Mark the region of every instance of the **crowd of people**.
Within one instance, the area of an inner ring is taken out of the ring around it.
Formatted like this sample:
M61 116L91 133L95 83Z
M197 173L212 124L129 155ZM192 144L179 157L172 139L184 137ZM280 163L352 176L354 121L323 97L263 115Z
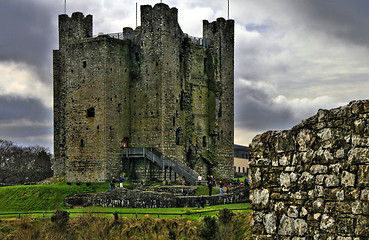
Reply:
M209 190L209 197L210 195L211 197L213 188L216 187L217 183L216 182L215 176L211 175L208 175L206 180ZM220 196L221 195L223 194L223 189L225 186L226 190L227 195L228 194L232 185L232 183L230 182L226 184L221 181L219 181ZM238 186L245 186L248 191L249 189L249 185L248 180L246 177L244 182L241 182L239 178L238 177L237 182ZM202 178L200 175L199 177L200 181Z
M216 187L217 183L214 175L208 175L206 179L206 182L208 186L209 190L209 196L213 195L212 194L213 188ZM220 191L219 195L224 195L223 188L225 188L227 194L229 194L230 190L230 189L232 186L232 182L227 183L223 183L223 181L219 181L218 184ZM237 180L237 185L240 186L245 187L246 196L248 199L249 195L249 192L250 188L249 183L247 178L245 178L244 182L240 181L239 177ZM198 208L202 207L203 209L206 202L202 194L201 197L197 197L196 202ZM198 178L198 181L202 181L202 177L200 175Z

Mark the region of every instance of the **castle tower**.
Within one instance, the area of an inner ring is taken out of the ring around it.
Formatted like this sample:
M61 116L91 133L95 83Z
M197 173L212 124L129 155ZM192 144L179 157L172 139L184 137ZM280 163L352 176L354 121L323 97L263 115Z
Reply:
M121 158L120 142L124 138L129 140L129 147L147 147L154 148L171 159L175 159L194 169L202 175L214 174L221 179L233 179L233 93L234 21L219 19L211 23L204 21L204 39L190 37L183 33L178 23L178 10L163 4L156 4L154 7L147 5L141 7L141 26L136 29L124 28L123 40L104 35L92 38L92 15L84 17L82 13L75 13L71 16L59 15L59 50L54 50L54 125L55 175L65 175L68 182L101 182L121 173L124 169L125 160ZM140 178L146 175L146 161L142 159L128 163L129 169L135 171L134 176ZM163 169L151 165L150 176L160 180L166 178ZM142 173L145 166L145 174Z

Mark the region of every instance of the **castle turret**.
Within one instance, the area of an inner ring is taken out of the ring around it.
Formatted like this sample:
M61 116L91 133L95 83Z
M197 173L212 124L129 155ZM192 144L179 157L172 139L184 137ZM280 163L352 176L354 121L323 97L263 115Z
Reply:
M132 104L134 122L132 126L132 144L135 146L155 147L169 157L175 157L176 137L173 122L173 117L175 117L177 101L181 90L179 74L179 55L183 34L178 22L178 12L176 8L169 8L169 6L164 4L157 4L153 7L148 5L141 6L141 50L139 54L140 71L139 84L134 86Z
M216 154L216 161L218 165L216 174L223 176L231 176L233 173L233 164L229 164L233 161L234 126L234 20L226 20L223 18L219 18L215 21L210 23L206 20L203 21L203 35L204 39L210 39L211 43L209 51L212 56L212 58L217 60L211 63L214 70L212 73L214 75L210 77L209 91L215 93L214 99L208 99L213 102L209 104L209 108L216 108L214 109L209 109L209 112L215 112L214 118L209 120L215 124L211 124L209 130L212 137L213 148L217 149Z
M59 15L59 45L62 46L66 41L73 40L78 40L91 37L93 36L93 20L92 15L87 15L85 18L83 14L79 12L74 12L71 17L65 14Z

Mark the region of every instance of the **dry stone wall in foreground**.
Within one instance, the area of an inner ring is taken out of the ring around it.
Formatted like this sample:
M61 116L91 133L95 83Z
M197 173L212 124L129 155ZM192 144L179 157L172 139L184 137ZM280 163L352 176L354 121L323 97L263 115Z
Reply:
M288 131L270 131L255 137L250 146L251 187L253 239L289 239L293 240L316 239L358 240L369 238L369 133L368 127L369 115L369 100L364 101L353 101L349 105L329 110L319 110L317 114Z

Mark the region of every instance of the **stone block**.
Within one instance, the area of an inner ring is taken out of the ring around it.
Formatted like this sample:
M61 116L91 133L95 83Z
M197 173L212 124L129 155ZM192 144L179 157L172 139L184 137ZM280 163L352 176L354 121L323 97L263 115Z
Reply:
M369 149L367 148L353 148L355 149L351 149L348 153L348 163L351 164L360 164L369 163Z
M281 173L279 178L279 182L282 189L282 191L289 191L289 188L291 184L290 174L288 173Z
M277 227L277 218L275 213L269 213L264 216L264 220L263 223L265 227L265 232L266 230L267 234L275 234Z
M333 217L330 216L326 214L323 214L321 220L320 225L320 229L326 232L333 233L335 233L337 231L336 226L336 222Z
M355 229L355 234L358 236L360 236L360 239L368 239L369 235L369 230L368 232L369 226L369 218L366 216L358 216L357 219L357 221Z
M354 187L355 183L355 174L345 171L343 171L341 177L341 185L342 185L346 187Z
M358 177L358 184L361 186L369 186L369 165L361 165L359 166Z
M328 171L328 167L323 165L314 165L310 167L310 173L314 175L318 174L327 173Z
M368 202L369 200L369 189L365 189L361 190L360 200L363 201L364 201Z
M340 235L347 236L352 234L352 232L353 234L355 229L354 226L355 226L354 223L355 219L351 218L338 218L337 222L338 234Z
M253 190L251 194L251 199L253 206L257 206L260 208L265 208L269 202L269 198L270 194L268 189L255 189L257 190Z
M325 186L328 187L335 187L339 186L340 182L340 179L336 176L338 175L332 174L331 175L327 175L325 179Z
M278 234L284 236L291 236L294 231L295 231L294 220L294 219L289 217L285 215L283 215L280 221L279 230L278 229Z
M352 213L355 214L362 214L369 215L369 204L368 202L356 201L352 203L351 202Z
M322 212L320 213L324 212L325 203L324 199L320 198L316 199L313 203L313 212Z
M303 186L306 190L307 189L311 188L314 184L314 179L313 175L312 175L308 172L303 172L298 181L298 183L302 189Z
M290 206L287 211L287 215L288 217L297 218L299 217L299 213L298 208L297 206Z

